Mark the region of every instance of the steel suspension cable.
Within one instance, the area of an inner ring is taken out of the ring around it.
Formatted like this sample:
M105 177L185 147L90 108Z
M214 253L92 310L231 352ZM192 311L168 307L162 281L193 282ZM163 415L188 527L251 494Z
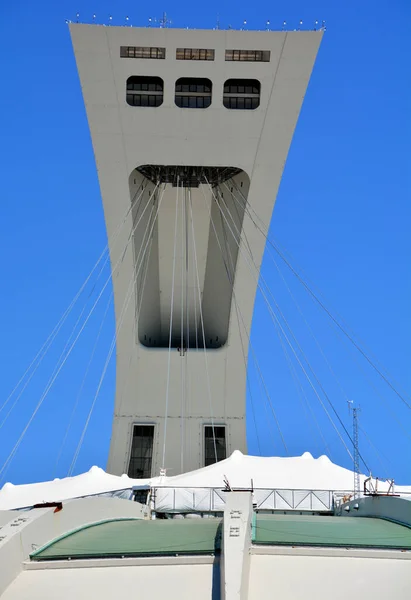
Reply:
M305 323L317 346L340 390L346 402L349 402L349 398L344 388L332 367L325 354L321 345L304 315L299 304L291 291L277 262L271 252L269 247L268 249L273 262L278 272L298 311ZM366 380L370 383L364 372L358 364L356 359L354 359ZM374 444L368 439L370 446L376 450ZM334 334L338 336L338 333L329 324ZM374 391L381 397L377 390L374 387ZM401 423L399 422L400 426L402 427Z
M15 445L0 470L0 476L4 473L18 449L24 436L48 394L54 382L58 376L76 344L76 343L94 311L112 276L111 274L106 280L98 296L88 314L83 324L76 337L72 343L59 367L46 387L29 420L22 432ZM142 218L147 207L146 207L129 236L126 247L128 246L134 232ZM125 255L125 251L122 257L117 262L112 271L113 273L117 269L118 265L122 263Z
M314 412L313 412L304 390L299 380L294 367L282 339L276 323L274 322L275 330L285 357L292 378L296 386L298 396L303 407L304 412L310 425L311 425L308 416L305 412L306 408L303 401L304 399L309 412L312 416L313 420L317 427L325 448L331 458L331 452L320 428ZM230 214L227 204L224 200L221 190L217 188L220 200L224 203L226 211ZM252 251L245 232L244 235L244 240L246 243L250 256L252 257ZM242 220L235 204L233 205L236 211L239 222ZM233 218L232 219L233 223L237 231L237 233L241 235L239 228L237 227ZM224 230L224 226L222 222L222 226ZM233 196L232 191L231 194Z
M181 196L181 310L180 319L181 317L180 332L181 338L180 345L181 367L180 371L181 381L181 440L180 463L181 472L184 472L184 421L185 417L184 413L185 401L185 384L184 380L185 362L185 358L186 352L184 334L184 323L185 319L184 310L186 306L184 274L185 272L185 211L184 196L185 194L183 186Z
M88 426L108 368L113 352L115 348L117 339L125 317L141 268L144 263L144 258L149 244L152 239L153 230L161 205L164 194L164 190L160 198L155 216L152 223L150 225L150 218L148 219L139 252L135 261L135 269L127 290L125 298L118 322L103 369L82 433L76 451L69 469L68 476L71 476L73 472L84 441ZM142 256L140 257L144 243L145 243ZM150 228L148 235L147 232ZM147 238L145 242L146 234ZM153 203L152 211L154 206Z
M102 320L97 335L81 384L70 418L62 444L56 461L56 467L57 467L71 427L75 413L77 409L81 395L83 389L94 357L103 327L114 293L113 289L110 294ZM148 222L146 227L146 231L149 226L154 209L155 204L153 203L148 219ZM146 267L143 283L143 289L144 291L145 278L147 273L147 269ZM120 272L117 269L116 278ZM144 234L142 243L144 242L145 234ZM69 474L73 471L69 469ZM150 253L151 251L151 243L150 245ZM141 306L141 301L138 305ZM139 314L140 309L139 307L138 312ZM74 469L75 462L73 466ZM142 302L142 295L141 300Z
M272 259L275 266L288 292L304 322L311 335L321 354L331 374L334 378L345 400L348 402L349 398L345 390L330 363L319 341L310 325L307 320L300 306L291 290L286 281L283 274L273 256Z
M36 366L29 379L20 393L19 398L37 370L46 354L77 301L90 280L94 272L97 268L109 248L109 243L113 241L118 234L124 224L133 205L133 199L131 205L124 216L122 221L116 228L93 267L78 291L75 295L67 308L63 313L56 325L31 362L13 389L0 408L0 413L4 409L31 369L38 359L40 359Z
M306 413L307 417L307 421L312 427L309 417L311 415L324 445L325 452L326 452L330 459L332 459L332 454L319 425L316 417L304 389L298 376L294 365L278 329L277 330L277 335L287 363L288 367L297 390L297 393L304 411L309 411Z
M151 254L152 246L152 241L151 241L148 254L146 258L145 263L142 287L141 288L140 298L138 302L137 313L136 317L133 321L133 330L131 338L131 347L129 353L129 361L127 366L126 373L118 401L119 412L121 412L122 403L128 382L135 350L137 346L135 342L137 333L137 325L140 314L144 296L144 292ZM156 194L158 194L158 188L157 192L152 194L153 204L149 217L149 222L152 217L153 210L155 205L156 198ZM113 431L112 438L113 447L115 444L116 434L117 430Z
M199 347L198 338L198 327L197 304L196 284L195 265L195 261L194 252L192 252L192 261L193 283L192 281L193 289L194 311L195 335L195 341L196 351ZM189 193L188 204L189 208L192 205L191 188L189 188ZM193 223L191 218L191 228L193 228Z
M331 422L347 452L352 460L352 455L349 449L328 412L308 375L292 345L284 331L282 326L274 312L260 283L257 276L255 276L246 257L243 253L243 245L240 243L241 237L238 245L240 253L242 253L250 269L250 271L253 275L257 285L267 305L271 318L277 322L284 337L296 358L305 375L318 399ZM352 442L351 437L328 397L326 396L342 426L348 437ZM235 237L229 224L223 212L221 212L234 238L235 240ZM259 273L257 266L253 263L255 270ZM222 210L217 200L217 205L220 211ZM261 273L259 278L263 279ZM361 458L364 463L364 459L361 456Z
M275 410L265 381L249 334L241 311L239 311L244 329L248 339L250 349L252 353L254 364L257 370L267 400L277 427L284 448L287 455L289 455L289 451ZM216 202L219 209L222 229L226 237L227 237L223 220L222 221L223 212L216 198ZM239 243L231 230L230 232L239 249ZM238 306L234 288L233 286L233 296L236 306ZM226 211L230 214L228 207L225 204ZM212 189L209 183L210 191Z
M328 367L343 395L348 402L348 396L329 362L319 342L302 312L302 311L299 305L291 291L280 269L271 252L270 247L267 247L268 253L273 262L296 306L320 351ZM372 384L368 379L355 357L354 358L355 362L365 378L374 390L377 395L385 402L384 398ZM242 208L246 209L247 214L257 228L261 231L257 224L256 224L244 205L238 201L236 197L231 193L234 199L239 203ZM398 423L408 439L411 439L411 438L403 427L402 424L390 410L392 416ZM237 186L236 189L242 197L244 199L243 195ZM267 241L271 243L268 237L264 234ZM267 285L266 286L271 295L271 291ZM334 330L331 330L336 334L338 333ZM295 340L297 344L298 345L297 339ZM291 329L290 331L293 336ZM313 374L315 376L314 371ZM320 387L322 387L320 383Z
M365 371L360 363L358 355L352 354L352 359L356 367L366 382L380 400L382 404L386 409L390 415L397 424L407 439L411 442L411 435L402 422L393 411L390 404L384 396L373 383L370 378ZM342 339L340 331L333 329L330 323L331 329L338 340Z
M273 299L275 305L278 311L304 359L315 379L323 394L348 438L354 447L354 443L351 436L335 408L328 395L325 391L303 351L299 343L287 322L262 274L260 274L260 278L263 282L268 292ZM288 339L277 317L274 313L267 299L267 305L270 312L277 322L285 338L301 367L304 373L306 373L294 349ZM352 458L351 452L350 452L334 423L331 419L333 425L349 455ZM370 470L361 453L358 454L368 472ZM257 284L265 299L267 298L257 278ZM328 412L323 405L319 395L315 392L317 397L321 403L328 417L329 416ZM306 376L311 385L313 384L306 374ZM257 266L253 263L258 273L259 272ZM238 247L241 251L241 246Z
M190 334L191 336L190 327L189 298L189 246L188 223L188 204L189 188L184 188L185 233L185 295L186 317L186 335L187 341L186 345L187 351L184 358L185 362L185 377L184 381L185 387L185 402L187 409L187 414L191 415L191 409L190 396L188 386L189 367L188 363L190 354ZM191 438L190 427L188 427L188 447L191 447Z
M392 464L378 449L374 444L363 427L360 425L358 425L359 430L363 433L368 443L373 450L382 468L383 473L385 478L389 478L388 476L387 465L393 468ZM384 466L383 460L388 464Z
M74 416L78 407L84 387L98 344L108 312L113 296L113 292L111 292L107 302L103 316L89 359L79 390L77 394L75 402L67 425L65 434L56 459L55 468L55 474L65 446L74 418Z
M291 374L297 386L299 385L304 398L307 404L314 421L316 424L325 447L331 457L331 453L316 419L314 412L313 412L303 389L300 382L299 382L290 358L283 343L276 321L273 321L274 326L282 348L288 363ZM244 232L244 239L249 253L255 266L255 263L252 254L251 247L248 241L247 237ZM220 199L224 204L225 208L228 213L232 217L223 197L219 195ZM241 232L235 223L234 219L232 218L233 223L241 240ZM268 395L268 398L272 412L273 410L271 400ZM239 247L239 241L233 236L233 238ZM279 424L275 414L275 419L279 429ZM266 389L265 381L262 382L265 389ZM258 363L257 361L257 368L260 369ZM222 226L224 230L224 227L223 221ZM282 444L285 445L284 439ZM282 438L281 430L279 430ZM237 214L239 219L241 217ZM221 194L220 190L217 191ZM255 355L254 360L256 361Z
M259 455L261 455L261 448L256 419L253 396L248 373L246 352L244 346L240 325L239 308L235 297L234 282L234 266L226 235L224 235L226 251L231 263L231 271L227 265L212 216L211 206L210 204L209 216L218 245L221 253L225 268L226 273L229 281L232 286L232 291L236 313L240 342L243 358L246 377L247 386L251 401L253 419L256 435L257 443L259 451ZM201 189L207 207L207 202L203 188ZM224 234L225 234L222 221L221 222ZM249 344L251 343L249 339Z
M411 410L411 405L404 396L396 388L391 382L371 359L351 335L347 332L321 300L313 291L301 276L294 268L272 240L268 236L268 229L266 234L248 212L250 218L256 227L262 234L270 245L280 257L298 280L304 287L311 296L325 312L329 317L353 345L385 382L404 404ZM260 221L261 221L249 203L244 209L251 209ZM247 202L240 190L237 190L243 198L246 204Z
M212 400L211 387L208 363L204 322L202 306L201 291L198 266L196 243L195 238L195 234L193 213L192 204L190 198L190 209L192 230L193 250L196 274L196 279L198 292L199 306L201 330L203 342L205 365L208 395L210 411L210 417L212 429L215 460L216 464L218 461L214 419L213 415Z
M175 274L176 262L177 235L178 217L178 193L177 191L176 198L174 238L173 258L172 275L171 303L170 312L170 317L169 334L168 353L167 376L166 391L165 404L164 427L163 454L162 452L162 468L165 469L166 440L167 438L167 425L169 405L169 390L170 386L171 364L172 329L173 325L174 299Z

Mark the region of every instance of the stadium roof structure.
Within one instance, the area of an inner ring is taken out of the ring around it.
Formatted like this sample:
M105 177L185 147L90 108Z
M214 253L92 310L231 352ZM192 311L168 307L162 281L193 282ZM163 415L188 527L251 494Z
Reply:
M46 502L58 502L70 499L90 496L109 495L131 498L133 489L155 489L157 506L161 512L195 510L190 499L194 492L199 498L209 490L220 490L225 487L227 481L231 488L250 489L266 491L274 490L332 492L350 493L353 489L354 473L350 470L336 465L324 455L316 459L308 452L296 457L264 457L243 455L240 451L234 451L230 457L212 465L184 474L172 477L164 476L155 477L143 480L130 478L126 475L118 476L112 475L95 466L85 473L72 477L33 484L15 485L6 483L0 491L0 511L24 508ZM395 486L395 492L404 495L411 494L411 486ZM196 510L205 511L210 510L207 496ZM379 482L379 488L382 493L388 489L387 483ZM367 476L362 475L361 479L363 483ZM223 507L222 503L215 508Z

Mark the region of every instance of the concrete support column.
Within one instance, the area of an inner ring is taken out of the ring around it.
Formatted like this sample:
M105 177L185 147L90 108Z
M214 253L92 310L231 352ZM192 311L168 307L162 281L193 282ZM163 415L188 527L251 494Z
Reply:
M246 600L248 595L250 564L250 552L253 508L252 503L252 493L248 491L228 492L224 513L222 547L220 568L221 578L221 600Z

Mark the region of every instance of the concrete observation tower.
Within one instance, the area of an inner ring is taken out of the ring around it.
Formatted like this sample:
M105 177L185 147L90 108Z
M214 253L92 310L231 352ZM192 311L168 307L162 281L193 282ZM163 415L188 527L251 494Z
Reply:
M248 341L257 284L243 255L250 255L259 272L266 240L247 215L249 206L265 224L269 223L290 143L322 36L322 31L275 32L217 31L111 27L71 23L70 28L93 145L104 208L113 274L117 336L116 394L108 472L139 477L157 475L163 466L171 476L225 459L235 448L246 452L245 421L246 376Z

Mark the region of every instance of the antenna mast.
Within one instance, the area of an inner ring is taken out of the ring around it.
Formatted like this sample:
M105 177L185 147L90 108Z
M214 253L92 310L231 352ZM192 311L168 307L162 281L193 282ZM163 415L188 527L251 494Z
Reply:
M354 498L358 498L360 495L360 464L359 445L358 422L358 417L360 410L360 408L352 406L353 429L353 445L354 487ZM349 411L350 411L353 401L349 399L348 404Z
M163 14L160 20L159 21L160 28L167 28L171 23L172 22L168 19L167 14L166 12L163 12Z
M354 497L357 498L360 496L360 469L359 446L358 423L358 415L361 410L357 407L353 407L353 432L354 454Z

